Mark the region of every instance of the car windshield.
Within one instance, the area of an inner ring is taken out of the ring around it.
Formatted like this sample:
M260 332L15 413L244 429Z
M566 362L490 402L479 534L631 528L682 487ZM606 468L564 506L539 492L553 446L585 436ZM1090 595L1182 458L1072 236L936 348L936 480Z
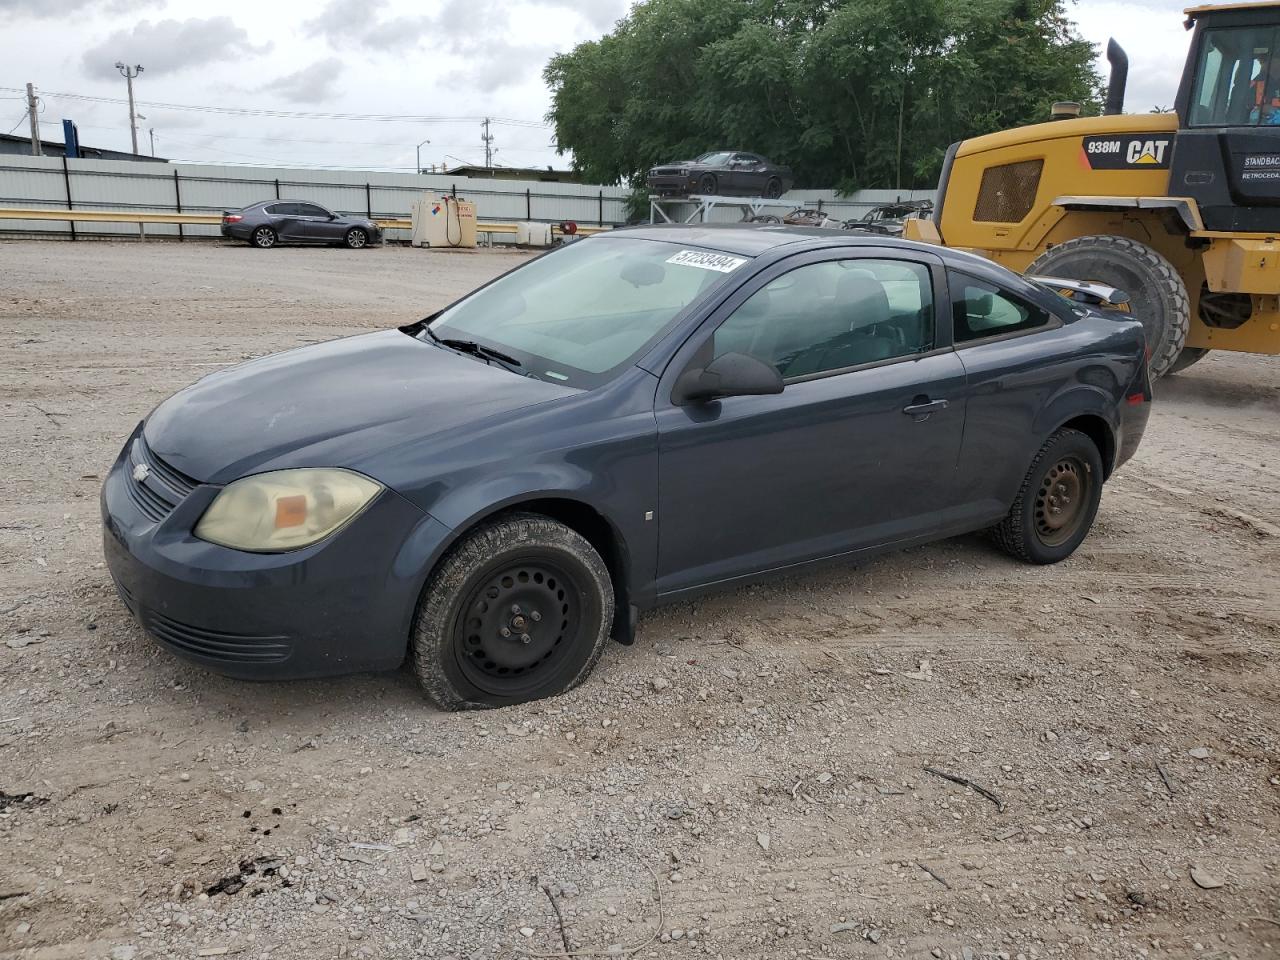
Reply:
M696 162L713 166L721 166L727 164L732 154L729 152L715 152L704 154L697 158Z
M608 381L671 328L683 312L723 283L732 273L748 262L747 258L665 242L628 237L599 236L569 244L506 275L442 312L429 324L431 333L441 339L468 340L519 359L519 373L587 389Z

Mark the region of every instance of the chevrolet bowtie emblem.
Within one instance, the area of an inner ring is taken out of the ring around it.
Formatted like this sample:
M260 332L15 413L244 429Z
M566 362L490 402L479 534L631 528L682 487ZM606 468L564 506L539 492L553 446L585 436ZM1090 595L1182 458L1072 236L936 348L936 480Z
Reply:
M132 472L133 479L141 484L150 474L150 468L145 464L136 464Z

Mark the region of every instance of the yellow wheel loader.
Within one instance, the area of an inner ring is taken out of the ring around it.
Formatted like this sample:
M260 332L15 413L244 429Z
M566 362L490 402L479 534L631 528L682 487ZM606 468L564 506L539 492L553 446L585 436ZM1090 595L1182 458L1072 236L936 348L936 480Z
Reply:
M968 248L1025 274L1101 283L1127 293L1128 307L1147 327L1154 377L1184 369L1212 350L1280 354L1280 2L1193 7L1186 11L1186 27L1194 32L1172 114L1122 114L1128 63L1124 52L1112 39L1106 52L1112 67L1104 116L1071 116L952 144L945 158L933 219L907 221L906 237ZM1056 104L1055 115L1079 113L1078 104Z

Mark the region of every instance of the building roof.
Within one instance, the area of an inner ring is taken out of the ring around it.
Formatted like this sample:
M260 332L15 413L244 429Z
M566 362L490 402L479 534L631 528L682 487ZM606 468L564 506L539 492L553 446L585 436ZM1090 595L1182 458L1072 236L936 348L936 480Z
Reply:
M88 146L80 144L80 156L91 159L112 159L167 163L167 158L155 157L123 151ZM18 152L29 153L31 140L29 136L21 136L10 134L0 134L0 153L12 154ZM59 141L46 140L42 138L40 142L42 152L46 155L62 157L65 151L65 144ZM21 152L12 148L20 146Z
M445 175L450 175L473 178L536 180L551 182L577 182L580 176L572 170L559 170L549 167L514 167L474 165L455 166L444 171Z

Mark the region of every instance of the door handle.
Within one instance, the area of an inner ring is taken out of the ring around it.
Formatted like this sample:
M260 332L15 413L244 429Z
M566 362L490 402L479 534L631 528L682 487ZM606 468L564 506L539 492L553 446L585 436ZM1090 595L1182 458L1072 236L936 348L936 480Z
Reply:
M930 400L926 397L922 396L914 399L912 403L903 408L903 413L919 419L925 419L934 412L948 408L949 402L944 399Z

